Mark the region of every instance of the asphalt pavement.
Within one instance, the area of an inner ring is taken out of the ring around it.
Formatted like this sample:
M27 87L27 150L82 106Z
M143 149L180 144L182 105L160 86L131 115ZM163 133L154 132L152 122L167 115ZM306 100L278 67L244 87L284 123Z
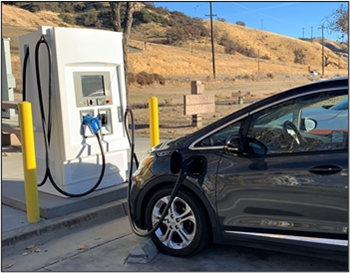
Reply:
M188 272L193 271L268 271L312 271L316 272L325 271L348 271L348 263L327 260L308 256L306 252L300 255L290 254L274 251L256 249L245 247L218 245L210 245L199 253L193 256L181 258L169 256L159 252L148 264L127 262L128 255L136 245L144 239L132 233L126 215L114 220L78 231L59 238L54 239L46 243L41 243L40 239L33 243L34 247L30 249L24 248L16 253L2 258L2 265L12 266L2 271L48 271L71 272L82 271L86 272L95 271L153 271L162 272L171 271L175 272L182 271Z

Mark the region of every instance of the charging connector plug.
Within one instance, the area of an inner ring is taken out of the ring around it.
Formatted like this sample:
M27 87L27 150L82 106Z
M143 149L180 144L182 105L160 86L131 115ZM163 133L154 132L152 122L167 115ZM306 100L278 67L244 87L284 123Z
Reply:
M103 127L107 126L108 122L107 118L107 114L103 113L104 114L100 114L101 126Z
M100 130L101 130L101 125L99 121L96 117L93 117L89 115L83 117L83 124L87 125L93 133L95 133Z

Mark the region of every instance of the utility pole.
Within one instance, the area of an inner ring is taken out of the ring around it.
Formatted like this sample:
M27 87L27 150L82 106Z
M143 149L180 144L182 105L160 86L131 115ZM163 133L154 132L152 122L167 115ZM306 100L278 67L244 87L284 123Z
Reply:
M313 41L313 37L312 39L313 31L313 27L311 27L311 44Z
M217 16L216 14L214 15L212 13L212 2L210 2L210 15L204 15L206 16L210 16L211 24L211 36L212 50L212 54L213 70L213 78L216 79L215 68L215 60L214 45L213 28L213 16Z
M304 29L306 28L302 28L303 32L303 40L304 38Z
M324 28L328 28L326 27L324 27L323 23L321 28L320 26L318 29L322 29L322 76L324 76L324 68L325 64L324 59Z
M258 48L258 73L260 70L260 51Z
M263 19L261 19L261 30L263 30Z

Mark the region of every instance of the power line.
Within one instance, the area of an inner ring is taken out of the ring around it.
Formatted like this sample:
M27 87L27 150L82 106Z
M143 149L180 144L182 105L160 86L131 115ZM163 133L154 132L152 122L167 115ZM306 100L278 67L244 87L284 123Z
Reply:
M196 12L196 8L206 4L205 2L204 4L198 5L194 7L189 8L182 11L186 11L194 8Z

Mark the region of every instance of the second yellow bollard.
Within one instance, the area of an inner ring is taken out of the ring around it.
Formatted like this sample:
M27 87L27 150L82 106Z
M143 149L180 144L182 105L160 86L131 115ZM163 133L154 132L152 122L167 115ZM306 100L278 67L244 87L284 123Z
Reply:
M18 104L18 112L20 127L22 150L23 167L24 171L25 191L27 211L27 217L28 221L32 223L36 223L40 221L40 215L37 184L36 161L35 155L34 136L33 129L32 112L31 103L27 102L23 102Z
M150 133L150 144L151 148L158 144L159 144L159 127L158 108L158 101L157 97L150 97L148 101L149 103L149 113Z

